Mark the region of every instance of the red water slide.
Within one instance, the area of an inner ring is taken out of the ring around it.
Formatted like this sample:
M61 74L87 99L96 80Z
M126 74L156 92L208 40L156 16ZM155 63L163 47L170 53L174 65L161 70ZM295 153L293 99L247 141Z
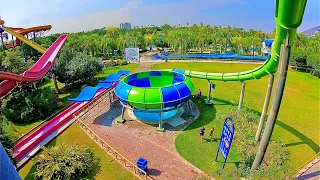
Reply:
M4 72L0 71L0 79L4 80L6 81L1 82L0 85L0 97L2 97L8 93L11 90L16 87L17 83L22 82L33 82L39 80L49 71L65 41L66 41L68 35L64 34L59 37L47 50L35 64L28 70L21 74L15 74L7 72Z
M39 127L26 134L24 137L18 140L14 147L12 148L11 153L15 159L19 162L20 166L23 164L43 146L48 142L57 136L62 132L62 128L68 128L64 126L72 120L75 114L82 111L85 107L96 100L104 95L111 90L117 85L119 81L114 83L109 89L103 89L97 92L95 96L91 101L79 102L73 104L66 109L61 112L48 121L43 124Z

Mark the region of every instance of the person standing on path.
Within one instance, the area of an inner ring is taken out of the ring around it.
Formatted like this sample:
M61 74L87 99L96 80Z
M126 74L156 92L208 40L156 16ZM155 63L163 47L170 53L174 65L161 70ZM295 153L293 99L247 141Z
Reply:
M213 137L212 139L214 132L214 127L212 127L210 131L209 138L210 136L210 140L212 143Z
M199 131L201 140L201 145L203 143L203 139L205 131L205 128L203 127L201 127Z

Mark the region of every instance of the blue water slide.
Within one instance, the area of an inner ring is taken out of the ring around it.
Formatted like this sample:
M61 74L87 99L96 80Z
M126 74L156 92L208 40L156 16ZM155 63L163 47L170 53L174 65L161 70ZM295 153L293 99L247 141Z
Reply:
M85 87L76 98L71 99L70 97L68 100L70 102L81 102L88 101L92 100L97 92L102 89L109 89L113 84L114 83L120 80L121 76L126 75L124 76L129 75L130 71L128 70L119 70L117 74L109 74L108 76L104 81L100 81L98 85L94 87L90 86Z

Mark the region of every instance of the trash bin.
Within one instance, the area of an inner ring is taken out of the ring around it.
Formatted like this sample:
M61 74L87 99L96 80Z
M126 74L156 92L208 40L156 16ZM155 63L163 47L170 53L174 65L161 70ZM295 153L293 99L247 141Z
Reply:
M148 170L148 166L147 168L148 161L144 158L140 157L137 161L136 163L137 167L138 167L144 171L147 172ZM144 173L139 170L140 175L141 174L145 174Z

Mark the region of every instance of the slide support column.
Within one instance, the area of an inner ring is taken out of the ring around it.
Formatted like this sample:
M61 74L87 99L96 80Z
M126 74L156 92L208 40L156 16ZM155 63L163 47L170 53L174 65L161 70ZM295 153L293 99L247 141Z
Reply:
M255 142L257 143L259 141L261 133L263 126L267 113L267 112L269 105L271 94L274 80L274 76L272 73L269 78L268 87L266 95L264 104L260 120L257 132L256 131Z
M273 95L272 105L270 109L269 114L264 132L256 155L251 170L257 170L263 160L265 154L273 131L280 108L281 103L286 81L289 62L290 52L289 40L288 35L281 46L280 57L279 61L278 74L276 83Z
M0 34L1 38L1 42L2 50L4 50L3 37L2 31Z
M242 87L240 97L238 108L239 111L242 107L244 98L246 83L244 82L242 82Z
M14 38L12 34L12 44L13 42L12 46L13 44L13 49L15 49L15 47Z
M34 40L35 43L36 41L36 37L35 32L33 32Z
M123 106L122 110L121 119L124 120L125 120L124 117L125 107Z
M158 126L157 131L164 132L164 128L162 126L162 111L160 111L159 114L159 128Z
M191 100L188 100L187 105L188 103L188 107L190 111L190 115L194 117L195 117L195 113L193 111L191 104Z
M205 102L206 105L212 105L211 98L212 84L208 79L208 94L207 98Z

